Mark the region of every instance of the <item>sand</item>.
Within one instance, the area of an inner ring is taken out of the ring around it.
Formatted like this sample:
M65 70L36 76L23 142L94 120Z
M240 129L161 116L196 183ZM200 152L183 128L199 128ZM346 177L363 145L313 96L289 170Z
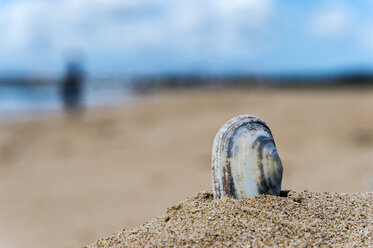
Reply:
M303 191L290 191L286 197L268 196L260 195L250 199L238 200L227 197L214 201L211 192L202 192L170 208L161 216L137 228L124 230L86 247L86 248L153 247L302 247L373 247L373 193L351 194L323 193Z
M132 104L114 108L88 111L81 120L72 121L67 118L46 116L40 119L23 123L0 124L0 248L33 247L82 247L122 229L136 227L160 215L166 208L179 202L195 192L211 189L210 166L212 144L215 134L224 123L235 115L248 113L257 115L264 119L271 128L284 168L283 189L354 193L373 190L373 93L372 89L348 91L344 90L314 91L233 89L229 90L214 90L163 92L145 96Z

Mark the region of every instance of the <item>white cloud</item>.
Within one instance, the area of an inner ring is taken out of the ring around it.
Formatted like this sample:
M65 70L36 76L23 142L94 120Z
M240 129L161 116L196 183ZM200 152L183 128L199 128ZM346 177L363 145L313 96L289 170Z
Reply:
M315 37L323 39L327 41L339 41L344 38L347 38L350 43L353 42L358 47L370 53L373 48L373 16L369 15L367 16L359 14L355 5L354 7L346 4L343 2L338 2L334 1L325 5L324 5L313 14L310 24L310 31ZM372 4L367 6L365 10L368 13L373 11L373 1L369 0ZM365 53L362 57L367 55Z
M317 37L326 38L339 38L349 34L351 30L355 24L355 17L350 8L340 5L336 4L328 7L329 8L318 10L317 13L312 17L311 24L311 33Z
M261 25L268 21L268 18L273 10L273 4L271 1L255 0L217 0L212 2L217 11L224 17L231 18L238 15L242 15L248 18L247 21L249 20L251 25Z
M42 0L29 1L24 0L14 0L0 6L0 54L10 57L17 57L25 63L34 64L35 54L48 61L62 59L62 55L70 49L82 49L86 54L108 60L113 56L124 60L133 59L143 59L150 54L164 54L163 57L172 56L192 61L200 58L206 54L211 54L221 58L243 56L256 56L265 46L262 36L271 29L269 23L273 15L273 4L271 0L212 0L208 1L190 0L183 1L163 0L69 0L62 1Z

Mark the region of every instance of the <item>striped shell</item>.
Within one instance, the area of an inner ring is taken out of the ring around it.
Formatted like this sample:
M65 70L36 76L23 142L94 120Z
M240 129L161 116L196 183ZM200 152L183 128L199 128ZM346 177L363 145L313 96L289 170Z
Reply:
M281 190L282 172L283 170L281 161L279 156L270 130L263 120L255 116L249 115L240 115L230 120L220 129L215 138L212 153L212 182L214 198L216 199L225 196L239 199L250 198L256 195L262 194L279 195Z

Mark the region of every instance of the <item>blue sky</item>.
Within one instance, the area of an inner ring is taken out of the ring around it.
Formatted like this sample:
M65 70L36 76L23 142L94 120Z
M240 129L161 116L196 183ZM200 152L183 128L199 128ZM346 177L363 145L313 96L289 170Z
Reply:
M0 0L0 74L19 71L54 75L62 72L65 62L74 54L84 54L83 59L86 70L92 75L118 75L160 73L202 73L223 74L246 73L324 73L342 70L363 68L373 70L373 0L339 1L310 0L185 0L32 0Z

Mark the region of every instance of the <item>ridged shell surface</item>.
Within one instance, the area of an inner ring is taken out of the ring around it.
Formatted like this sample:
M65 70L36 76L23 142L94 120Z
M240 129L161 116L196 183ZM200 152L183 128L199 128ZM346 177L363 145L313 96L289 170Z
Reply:
M282 172L283 170L281 161L279 156L270 130L264 121L257 117L252 115L240 115L227 122L218 132L214 141L212 153L212 182L214 198L216 199L226 195L230 197L239 199L250 198L256 195L262 194L279 195L281 191Z

